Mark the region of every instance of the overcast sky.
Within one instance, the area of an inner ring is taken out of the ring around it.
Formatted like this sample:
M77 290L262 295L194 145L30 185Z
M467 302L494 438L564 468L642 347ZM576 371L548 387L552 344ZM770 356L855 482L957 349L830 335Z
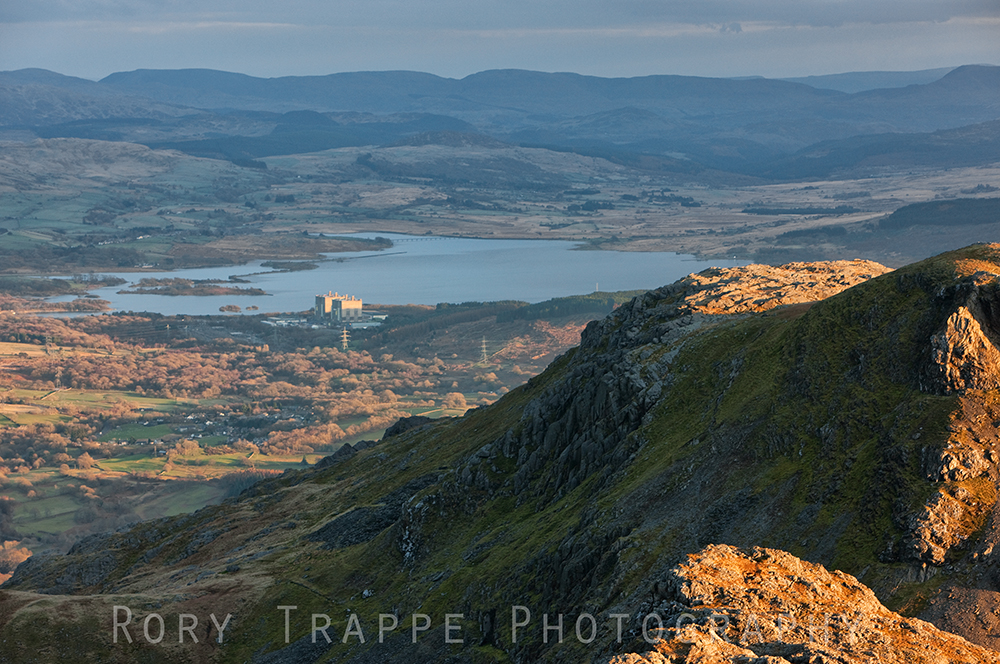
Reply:
M366 70L416 70L457 78L486 69L513 68L617 76L657 74L787 77L855 71L924 69L969 64L1000 64L1000 0L0 0L0 70L38 67L92 79L139 68L212 68L268 77Z

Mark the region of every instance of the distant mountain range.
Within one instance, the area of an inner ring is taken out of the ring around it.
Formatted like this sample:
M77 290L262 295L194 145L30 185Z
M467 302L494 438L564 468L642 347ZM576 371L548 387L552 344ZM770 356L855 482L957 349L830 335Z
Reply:
M124 140L222 158L249 158L354 145L380 145L405 140L425 131L478 133L507 142L594 153L627 162L633 155L653 155L686 161L700 167L779 178L796 177L804 169L788 164L805 158L816 176L859 167L876 151L888 149L903 166L917 163L905 144L931 144L949 163L998 161L995 119L1000 119L1000 67L971 65L948 70L855 73L793 80L707 78L679 76L612 78L515 70L486 71L457 80L409 71L339 73L326 76L263 78L211 70L140 70L112 74L98 83L35 69L0 73L0 126L40 135ZM974 125L987 146L968 156L968 138L941 132ZM831 88L858 89L881 83L887 86L850 93ZM826 157L816 160L812 154L818 144ZM313 116L287 115L312 110Z
M913 85L927 84L938 80L956 68L947 67L914 71L886 71L854 72L781 79L786 81L806 84L818 88L835 90L849 93L853 93L882 88L898 88Z

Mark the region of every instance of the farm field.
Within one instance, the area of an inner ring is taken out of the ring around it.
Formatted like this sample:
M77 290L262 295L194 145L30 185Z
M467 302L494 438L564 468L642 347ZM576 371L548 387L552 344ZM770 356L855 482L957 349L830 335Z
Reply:
M600 312L588 313L588 308L610 306L604 299L572 299L572 305L470 304L441 307L390 307L386 325L356 334L350 350L339 348L339 337L328 329L286 328L277 347L259 343L255 336L268 334L264 317L214 318L209 322L184 326L191 336L169 334L170 318L132 314L62 319L0 316L0 541L9 542L0 557L65 550L83 536L138 521L192 511L236 494L262 478L315 462L344 445L381 438L388 426L405 416L454 417L475 406L491 402L537 373L558 354L578 342L583 325ZM497 342L484 362L480 342L486 328ZM220 325L241 335L219 335Z
M84 274L104 270L166 270L188 267L243 264L253 260L308 260L333 251L370 250L378 245L345 236L358 231L465 237L574 240L589 248L622 251L674 251L706 258L736 258L764 262L863 257L896 266L942 249L939 228L900 235L880 231L877 222L905 205L944 199L991 196L1000 184L1000 169L993 165L948 168L874 169L869 173L805 181L771 182L747 176L664 173L577 154L516 146L393 146L334 149L306 154L266 157L266 170L127 143L54 138L34 144L5 143L6 156L0 159L0 253L5 274ZM948 242L960 246L982 236L983 227L964 227L950 231Z

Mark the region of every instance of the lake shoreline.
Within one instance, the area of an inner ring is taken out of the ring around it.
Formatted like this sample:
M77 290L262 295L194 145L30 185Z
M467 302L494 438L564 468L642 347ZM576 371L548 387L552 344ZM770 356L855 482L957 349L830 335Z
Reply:
M126 288L100 289L95 293L118 311L146 311L163 314L217 315L221 306L236 305L245 293L220 294L134 293L139 281L239 283L265 292L276 299L283 311L305 311L313 308L316 294L336 291L361 298L366 303L431 305L477 301L517 300L531 302L601 291L650 290L710 267L742 265L745 261L699 261L693 256L671 252L614 252L587 247L583 252L579 242L544 240L467 239L447 236L365 233L352 236L367 242L377 237L388 241L386 249L325 254L320 258L302 262L309 265L298 270L294 261L283 261L270 271L262 264L273 261L256 261L245 264L242 270L233 270L231 266L163 271L138 275L122 271L107 275L131 280ZM360 260L379 257L378 261Z

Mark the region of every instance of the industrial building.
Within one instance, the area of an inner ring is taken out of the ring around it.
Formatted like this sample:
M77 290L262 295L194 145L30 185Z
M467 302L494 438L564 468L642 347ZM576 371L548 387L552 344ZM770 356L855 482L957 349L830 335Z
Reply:
M352 323L359 322L363 319L362 308L362 300L353 296L341 295L330 291L327 295L316 295L314 312L317 318L338 323Z

